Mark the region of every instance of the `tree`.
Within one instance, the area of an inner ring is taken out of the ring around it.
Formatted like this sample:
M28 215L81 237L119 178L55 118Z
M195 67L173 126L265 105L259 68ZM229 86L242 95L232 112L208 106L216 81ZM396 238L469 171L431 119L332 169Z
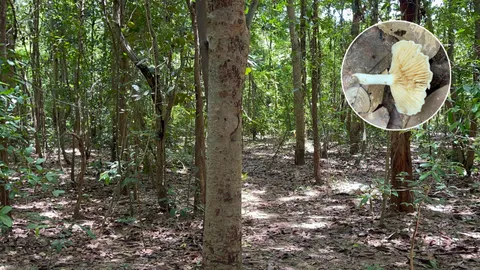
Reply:
M312 89L311 110L312 118L313 140L314 154L313 152L314 168L314 177L317 184L321 184L322 180L320 174L321 168L321 164L320 155L321 157L320 140L318 126L319 119L318 118L318 106L317 108L319 86L320 68L320 63L321 61L320 54L317 47L318 43L317 38L319 30L318 21L318 4L317 0L313 0L312 10L313 10L311 19L313 24L313 29L310 43L311 67L311 85Z
M4 89L5 85L8 87L9 76L8 72L3 72L3 70L8 68L4 59L8 59L7 45L8 41L7 36L7 0L0 0L0 58L2 64L0 66L0 89ZM0 207L10 205L9 196L9 190L5 187L9 180L6 175L0 178ZM8 156L7 152L8 144L8 138L0 137L0 163L5 167L8 163ZM0 120L0 125L4 125L4 120Z
M246 25L244 11L244 1L237 0L227 1L209 0L207 4L207 29L209 38L208 42L209 70L207 160L207 172L206 203L204 229L204 269L242 269L241 240L242 236L241 223L241 187L242 159L242 90L244 83L249 47L249 33Z
M349 153L352 155L357 154L360 148L361 134L363 123L358 116L357 116L349 110L347 117L347 131L349 135L349 145L350 143ZM353 19L352 23L351 32L352 38L354 38L359 34L360 30L360 20L362 15L361 10L360 4L360 0L352 0L352 7Z
M391 209L400 211L401 212L413 212L414 210L412 203L414 199L412 191L410 191L408 182L413 179L412 170L412 164L410 146L410 142L411 132L405 132L395 131L391 133L390 141L391 139L391 175L391 182L393 189L397 190L398 196L391 196ZM410 1L400 0L400 7L402 15L402 19L413 22L419 17L417 15L419 10L417 4Z
M40 23L40 12L42 4L41 0L34 0L33 3L33 30L32 37L33 37L31 58L32 62L32 77L33 81L32 86L34 94L34 104L35 142L36 153L41 157L43 156L42 149L44 144L45 136L45 127L44 100L42 86L41 74L40 51L39 47L40 41L40 31L39 27Z
M292 51L293 81L295 125L295 136L296 140L295 155L295 165L305 165L305 123L304 100L304 94L302 86L302 52L297 33L295 29L296 16L295 13L294 0L289 0L287 6L287 11L289 22L289 28Z
M196 192L194 205L197 206L201 203L205 205L206 172L205 151L204 117L203 110L203 94L200 77L201 72L200 59L198 31L197 17L195 5L190 2L190 0L186 0L186 3L189 10L192 24L192 29L194 37L194 74L195 100L196 100L195 111L195 173L199 190ZM194 210L198 210L196 206Z

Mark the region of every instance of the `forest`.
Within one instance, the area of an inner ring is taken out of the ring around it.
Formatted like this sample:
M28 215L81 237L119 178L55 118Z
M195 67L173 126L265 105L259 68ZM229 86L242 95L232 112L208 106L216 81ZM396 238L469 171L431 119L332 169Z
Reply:
M480 269L480 141L477 134L480 115L480 0L337 0L167 0L155 1L99 0L0 0L0 253L0 269L286 269ZM402 42L421 52L428 79L420 94L418 110L401 107L400 99L409 100L392 82L369 86L361 73L394 75L394 59ZM399 25L418 27L424 35Z

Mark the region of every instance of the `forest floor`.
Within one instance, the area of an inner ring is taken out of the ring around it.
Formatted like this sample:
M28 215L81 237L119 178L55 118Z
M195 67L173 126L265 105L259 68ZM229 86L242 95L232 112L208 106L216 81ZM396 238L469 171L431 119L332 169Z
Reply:
M307 165L293 166L293 146L289 143L279 148L276 141L261 141L254 144L250 142L244 144L243 213L243 269L371 269L408 269L410 241L416 222L415 214L394 214L386 218L385 227L379 226L380 200L374 198L371 210L369 205L360 208L361 195L369 191L374 179L384 175L385 149L374 149L357 165L342 146L330 149L328 159L322 159L324 186L315 186L312 174L311 148L307 149ZM13 229L0 238L0 270L9 269L194 269L201 264L202 242L202 219L161 213L156 204L154 192L148 180L140 188L139 205L134 206L135 216L129 217L129 199L125 196L111 204L113 185L107 186L97 180L94 171L90 168L87 176L82 211L84 218L74 221L71 216L76 196L67 171L62 176L62 189L68 191L62 196L53 199L51 194L32 193L28 200L21 199L15 200ZM473 179L450 179L450 192L433 193L433 197L445 199L443 205L426 205L421 213L415 251L415 269L480 269L480 193L471 192L472 181L479 181L477 173ZM187 190L193 174L184 169L167 174L172 186L178 189L176 198L179 207L186 207Z

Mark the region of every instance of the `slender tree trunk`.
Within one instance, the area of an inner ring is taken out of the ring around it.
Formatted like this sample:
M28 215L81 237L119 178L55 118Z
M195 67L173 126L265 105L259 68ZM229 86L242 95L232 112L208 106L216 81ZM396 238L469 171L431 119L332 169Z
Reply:
M307 92L307 81L306 60L306 38L307 34L306 29L306 0L300 0L300 22L299 33L300 37L301 59L302 81L302 91L305 95Z
M7 33L7 0L0 0L0 59L8 59L7 42L8 44ZM9 194L9 190L5 187L9 182L8 176L4 176L0 177L0 208L4 206L10 205ZM7 151L8 145L8 138L0 137L0 161L8 166L8 155ZM0 81L5 83L9 82L9 77L13 74L9 74L6 72L0 72ZM0 64L0 70L4 70L6 61L2 61L2 64ZM4 120L0 120L0 125L4 125Z
M207 175L206 206L204 228L204 269L208 270L237 269L242 269L242 258L241 201L242 143L242 92L249 48L249 33L245 23L244 6L244 1L232 0L228 2L216 0L208 0L208 6L209 66L209 85L207 155Z
M358 153L360 149L362 130L362 122L356 114L349 111L348 115L347 124L348 122L347 129L349 136L349 145L350 143L349 154L353 155ZM353 0L352 5L353 16L353 20L351 30L352 38L355 38L359 34L360 28L360 20L362 15L360 8L360 0Z
M321 161L320 157L321 155L320 140L318 126L319 119L318 118L318 111L317 104L318 100L319 82L320 73L319 73L321 58L318 52L317 47L317 38L319 30L318 21L318 4L317 0L313 0L312 13L312 18L313 28L312 35L310 43L311 57L311 85L312 89L311 110L312 118L313 140L314 154L313 152L314 170L314 177L317 184L323 184L320 173L321 173Z
M57 47L55 46L52 51L51 57L52 61L52 69L53 73L52 84L53 86L51 90L52 100L52 120L54 127L55 136L57 139L57 153L58 163L61 167L61 137L59 125L59 111L57 101L57 90L59 87L59 63L57 53Z
M251 24L252 24L255 13L258 6L259 0L252 0L250 3L249 7L248 12L246 15L246 21L248 30L249 29L251 29Z
M287 11L289 22L289 28L292 50L293 79L294 95L294 106L296 137L295 160L295 165L305 165L305 123L304 100L304 94L302 84L302 52L298 36L295 29L296 18L295 13L294 0L288 0Z
M379 15L378 10L379 0L372 0L372 23L371 23L372 25L377 23L378 21Z
M206 106L208 106L208 96L209 82L208 69L209 57L208 55L209 43L207 39L207 28L206 9L207 5L206 0L197 0L196 3L196 10L197 26L200 52L201 70L204 86L206 101Z
M165 210L169 210L170 207L167 201L167 191L165 173L165 147L166 131L169 115L169 111L164 112L162 109L162 95L160 89L160 76L158 69L160 64L159 60L160 56L158 48L157 38L152 26L150 11L150 5L148 0L146 0L145 3L148 29L152 38L152 44L154 56L155 71L153 75L153 84L154 94L153 98L156 115L156 126L157 130L156 147L157 147L156 152L157 156L156 161L157 172L156 175L157 195L160 207ZM169 66L168 62L166 66Z
M128 111L126 102L127 96L127 91L126 87L128 80L128 61L127 57L123 55L123 50L117 45L116 58L117 56L119 82L117 96L117 119L116 117L117 125L117 160L121 161L125 158L124 153L127 146L127 123ZM123 28L125 23L125 7L126 3L125 0L114 0L114 18L116 23L121 27L117 29L115 38L118 45L120 42L120 28Z
M61 105L58 115L58 120L60 139L60 145L62 154L65 161L67 165L70 165L71 163L65 148L65 143L66 123L66 119L69 113L67 114L65 105ZM64 47L61 47L61 53L59 58L60 70L60 76L61 88L67 93L69 89L68 74L66 59L66 51Z
M194 57L194 74L195 92L196 104L195 133L195 173L197 185L199 189L196 193L194 203L195 207L193 211L197 211L198 207L197 207L200 203L205 205L206 172L205 155L205 142L204 125L203 102L203 92L201 87L200 74L201 68L200 63L197 26L195 5L190 2L190 0L186 0L190 13L192 24L192 29L194 36L194 48L195 52Z
M75 204L73 216L76 219L81 218L80 210L81 208L81 204L83 196L84 178L84 177L86 170L86 154L84 142L83 137L73 133L72 134L73 139L78 141L78 146L81 156L81 169L76 181L77 185L77 200ZM83 3L81 3L82 5L83 7Z
M475 22L475 34L473 48L473 58L477 60L477 62L480 61L480 18L478 14L480 14L480 0L474 0L474 14L477 14ZM472 168L474 163L475 151L472 145L474 143L471 141L469 141L466 156L465 168L468 176L470 176L472 172ZM470 122L469 137L472 140L476 138L478 126L477 125L477 116L473 114L470 118ZM480 84L480 77L479 64L473 70L473 80L474 84Z
M35 144L36 152L40 158L43 156L42 149L44 144L45 136L45 121L43 101L43 93L41 76L40 57L39 43L40 39L40 31L39 27L40 21L40 11L42 4L41 0L34 0L33 5L34 10L33 13L33 31L32 54L31 53L32 61L32 77L33 81L32 85L34 94L34 110L35 122Z

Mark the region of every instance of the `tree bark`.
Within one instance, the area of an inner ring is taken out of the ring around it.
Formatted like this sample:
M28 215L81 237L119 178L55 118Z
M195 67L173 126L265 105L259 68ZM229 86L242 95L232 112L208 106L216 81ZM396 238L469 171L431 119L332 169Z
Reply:
M126 87L128 80L128 59L123 55L123 51L121 47L117 45L115 55L117 66L117 74L119 81L116 94L117 100L116 113L117 141L117 160L121 161L125 159L124 152L127 146L127 121L128 116L127 101L127 91ZM125 10L126 0L114 0L114 19L120 27L115 29L115 36L116 44L120 44L120 28L123 28L125 24Z
M415 211L412 204L414 199L413 194L410 190L408 181L412 179L412 164L410 148L410 136L411 132L405 132L393 131L391 134L391 149L390 154L391 166L391 180L392 188L398 192L398 196L391 196L391 209L409 213ZM399 176L402 173L407 175Z
M349 135L349 154L353 155L358 153L360 149L361 138L362 132L362 123L360 119L356 114L349 111L348 116L347 123L347 131ZM352 38L354 38L359 34L360 28L360 21L362 14L360 8L360 0L353 0L352 5L353 18L351 30Z
M412 169L412 164L410 148L410 140L411 132L405 132L393 131L391 134L391 180L392 188L398 192L398 196L391 196L391 209L409 213L414 211L414 208L412 204L414 200L413 194L409 187L408 181L413 180ZM415 14L418 10L415 4L410 1L404 0L400 0L400 6L403 20L414 22L419 17ZM404 181L400 181L399 174L402 173L406 174L400 177L404 179Z
M304 100L304 94L302 86L302 52L298 36L295 29L295 24L296 20L294 2L293 0L288 0L287 11L289 22L289 28L292 50L293 82L295 125L296 132L295 165L305 165L305 123Z
M372 25L378 23L379 14L378 10L379 0L372 0L372 23L371 23Z
M7 35L7 0L0 0L0 59L8 59L7 42L8 44ZM8 176L4 176L0 178L0 208L4 206L10 205L9 194L9 190L5 188L9 181ZM0 161L6 165L8 165L8 155L7 151L8 145L8 138L0 137ZM0 72L0 81L4 82L8 82L11 75L6 72ZM0 65L0 70L3 70L6 61L2 61L3 65ZM4 120L0 120L0 125L4 125Z
M259 0L252 0L249 6L248 12L246 15L246 21L248 29L250 29L252 24L255 13L258 6Z
M208 106L208 95L209 83L208 68L209 58L208 54L209 44L207 38L207 29L206 8L206 4L207 6L206 0L197 0L196 3L196 11L197 25L199 44L200 56L201 66L201 70L204 86L206 101L206 106Z
M201 87L200 74L201 69L199 53L198 36L196 16L195 5L190 2L190 0L185 0L189 9L192 23L192 29L194 36L194 73L195 95L196 100L195 137L195 173L198 190L196 193L194 203L194 211L197 211L198 207L197 207L200 203L205 205L206 172L205 153L204 115L203 112L203 92Z
M210 270L235 269L242 269L241 240L242 236L241 223L241 196L242 150L242 91L244 83L249 47L249 33L246 25L244 11L244 1L236 0L227 1L209 0L207 7L209 46L209 84L207 155L207 174L206 205L204 229L204 269Z
M35 146L36 152L39 157L43 157L42 150L44 144L45 136L45 119L43 102L43 93L41 76L40 57L39 43L40 37L40 31L39 27L40 21L40 11L42 3L41 0L34 0L33 5L34 10L33 13L33 29L32 52L31 56L32 60L32 86L34 94L34 110L35 122L34 120L35 128Z
M84 177L86 170L86 154L83 137L73 133L71 134L74 139L78 141L78 146L81 156L81 169L79 174L78 175L76 183L77 183L77 200L75 204L73 216L76 219L81 218L80 210L81 208L81 204L83 196Z
M321 155L320 140L318 126L319 119L318 118L318 110L317 106L318 98L320 70L320 66L321 58L318 52L317 43L317 38L319 30L318 21L318 4L317 0L313 0L312 10L313 8L312 17L313 29L310 43L311 57L311 85L312 89L311 110L312 118L313 140L313 144L314 150L313 154L314 168L314 178L317 184L323 184L320 173L321 173L321 161L320 157Z

